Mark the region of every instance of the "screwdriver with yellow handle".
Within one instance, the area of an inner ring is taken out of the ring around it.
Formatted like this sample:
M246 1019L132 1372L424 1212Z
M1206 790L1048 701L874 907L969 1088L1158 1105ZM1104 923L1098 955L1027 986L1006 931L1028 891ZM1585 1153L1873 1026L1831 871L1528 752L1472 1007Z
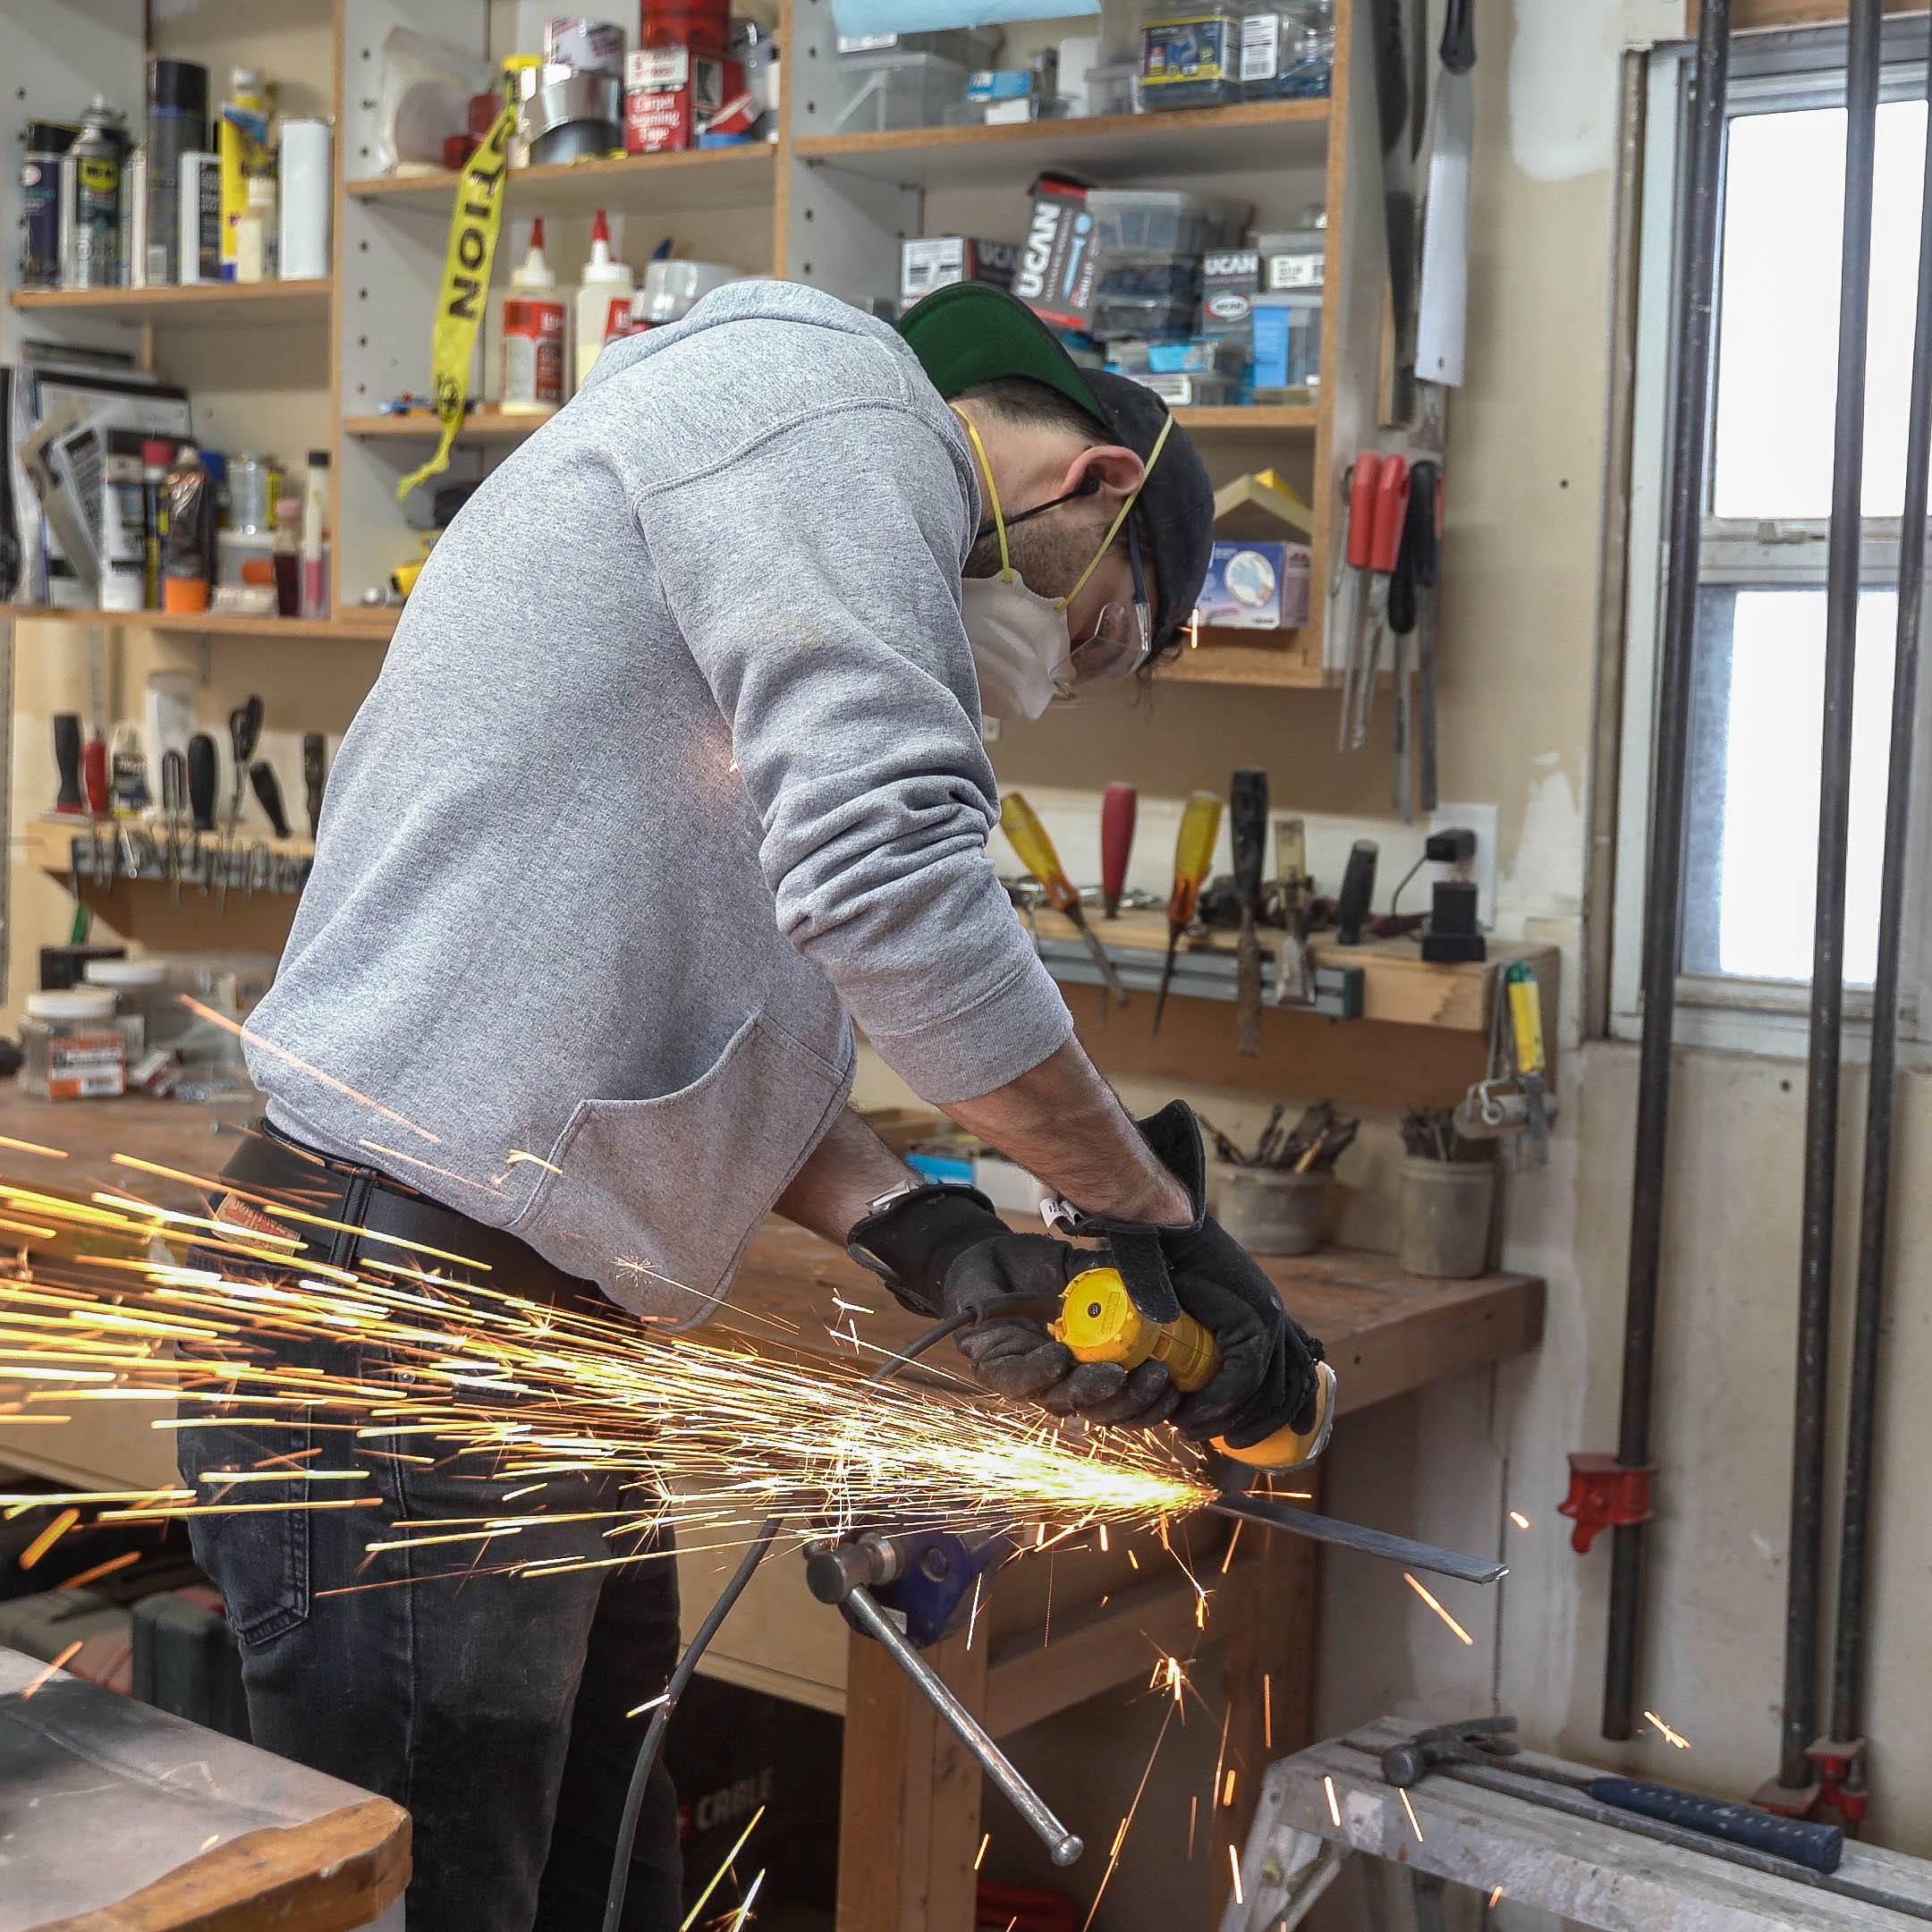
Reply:
M1022 863L1042 887L1051 906L1072 920L1094 959L1112 996L1123 1007L1130 999L1105 948L1086 920L1079 892L1067 878L1052 842L1031 807L1019 792L1007 792L1001 801L1001 826Z
M1171 1324L1156 1324L1136 1307L1119 1272L1106 1266L1085 1270L1069 1282L1063 1294L1060 1316L1049 1324L1049 1331L1081 1362L1112 1362L1130 1371L1152 1359L1165 1363L1175 1385L1189 1394L1205 1387L1221 1368L1221 1353L1209 1330L1184 1311ZM1236 1449L1216 1437L1212 1445L1221 1455L1257 1470L1284 1472L1313 1462L1326 1447L1335 1418L1336 1377L1327 1362L1317 1362L1317 1414L1305 1432L1285 1427L1252 1446Z
M1167 910L1169 934L1166 953L1154 1011L1152 1030L1157 1032L1174 969L1179 940L1194 917L1199 894L1210 869L1223 812L1223 801L1217 794L1198 790L1191 794L1184 810L1177 839L1173 886Z

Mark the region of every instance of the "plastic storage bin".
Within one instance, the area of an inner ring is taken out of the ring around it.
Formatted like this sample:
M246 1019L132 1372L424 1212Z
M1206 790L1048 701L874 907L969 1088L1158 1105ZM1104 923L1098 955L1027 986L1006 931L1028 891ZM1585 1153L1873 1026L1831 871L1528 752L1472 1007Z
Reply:
M1195 256L1235 243L1250 213L1248 203L1176 191L1094 189L1086 195L1086 209L1094 220L1095 246L1103 252Z
M942 124L949 109L965 101L969 69L960 64L931 53L892 51L841 55L838 67L848 94L834 126L838 132L878 131Z
M1233 405L1239 399L1239 385L1233 377L1206 374L1171 374L1148 372L1131 377L1159 396L1171 408Z
M1094 66L1086 71L1085 80L1088 113L1096 116L1130 114L1138 111L1139 62L1127 60Z
M1324 207L1316 204L1307 210L1301 228L1258 234L1253 246L1260 259L1262 289L1274 292L1322 289L1326 277L1326 216Z
M22 1089L44 1099L115 1097L125 1092L125 1070L131 1049L130 1034L140 1031L139 1022L126 1023L118 1019L115 992L107 987L80 987L64 990L30 993L19 1036L23 1059L19 1079Z
M1148 341L1123 340L1113 343L1109 366L1114 372L1137 377L1150 374L1209 374L1238 379L1245 373L1249 358L1248 343L1234 336L1197 337L1185 341Z
M1318 292L1257 295L1253 310L1253 399L1257 403L1305 402L1318 386L1322 298Z
M1098 342L1106 343L1131 337L1152 341L1188 339L1194 332L1198 306L1194 299L1128 296L1099 296L1095 299L1088 332Z
M1239 80L1244 99L1321 98L1331 92L1335 45L1333 0L1264 0L1244 14L1240 42Z
M144 958L90 961L84 970L84 986L109 990L116 998L120 1018L140 1021L140 1038L131 1043L131 1051L137 1055L146 1046L170 1042L186 1032L191 1015L181 1004L172 985L169 967L165 960Z
M1155 6L1145 16L1142 30L1139 105L1146 110L1227 105L1242 97L1239 73L1242 13L1236 6L1210 4L1199 6Z

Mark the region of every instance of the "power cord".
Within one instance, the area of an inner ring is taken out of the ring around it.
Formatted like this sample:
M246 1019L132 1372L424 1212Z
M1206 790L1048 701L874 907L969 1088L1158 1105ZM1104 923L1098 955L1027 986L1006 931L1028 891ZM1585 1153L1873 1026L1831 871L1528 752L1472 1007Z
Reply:
M752 1578L785 1519L784 1513L767 1519L680 1658L642 1742L631 1775L614 1850L613 1867L603 1921L603 1932L620 1932L633 1846L647 1785L661 1755L671 1718L708 1646ZM949 1335L981 1319L987 1310L976 1303L929 1327L905 1351L886 1361L862 1379L861 1388L880 1385ZM1036 1313L1031 1297L1004 1297L1000 1312L1010 1317Z

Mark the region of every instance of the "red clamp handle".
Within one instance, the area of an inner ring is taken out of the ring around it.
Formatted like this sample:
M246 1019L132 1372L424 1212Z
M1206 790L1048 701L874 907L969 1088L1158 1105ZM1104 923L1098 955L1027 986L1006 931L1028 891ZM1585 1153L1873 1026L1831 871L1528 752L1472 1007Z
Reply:
M1383 458L1375 493L1372 539L1369 551L1369 568L1376 572L1390 575L1396 566L1411 492L1411 477L1408 460L1398 454Z
M1353 461L1349 487L1347 563L1352 569L1368 569L1375 521L1375 501L1382 459L1377 452L1363 450Z

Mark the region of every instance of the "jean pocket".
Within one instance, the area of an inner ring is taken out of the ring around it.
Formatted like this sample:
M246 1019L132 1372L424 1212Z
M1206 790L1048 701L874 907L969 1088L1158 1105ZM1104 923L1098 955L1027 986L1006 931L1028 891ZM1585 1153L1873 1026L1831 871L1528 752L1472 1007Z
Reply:
M311 1522L307 1510L273 1505L304 1501L308 1487L297 1477L283 1484L252 1479L244 1484L223 1482L229 1472L257 1477L285 1462L293 1471L305 1468L316 1433L305 1423L240 1427L215 1424L181 1431L176 1459L184 1486L195 1487L197 1505L227 1503L243 1505L234 1513L191 1517L188 1521L195 1558L222 1595L229 1624L243 1647L260 1647L305 1623L311 1603Z

